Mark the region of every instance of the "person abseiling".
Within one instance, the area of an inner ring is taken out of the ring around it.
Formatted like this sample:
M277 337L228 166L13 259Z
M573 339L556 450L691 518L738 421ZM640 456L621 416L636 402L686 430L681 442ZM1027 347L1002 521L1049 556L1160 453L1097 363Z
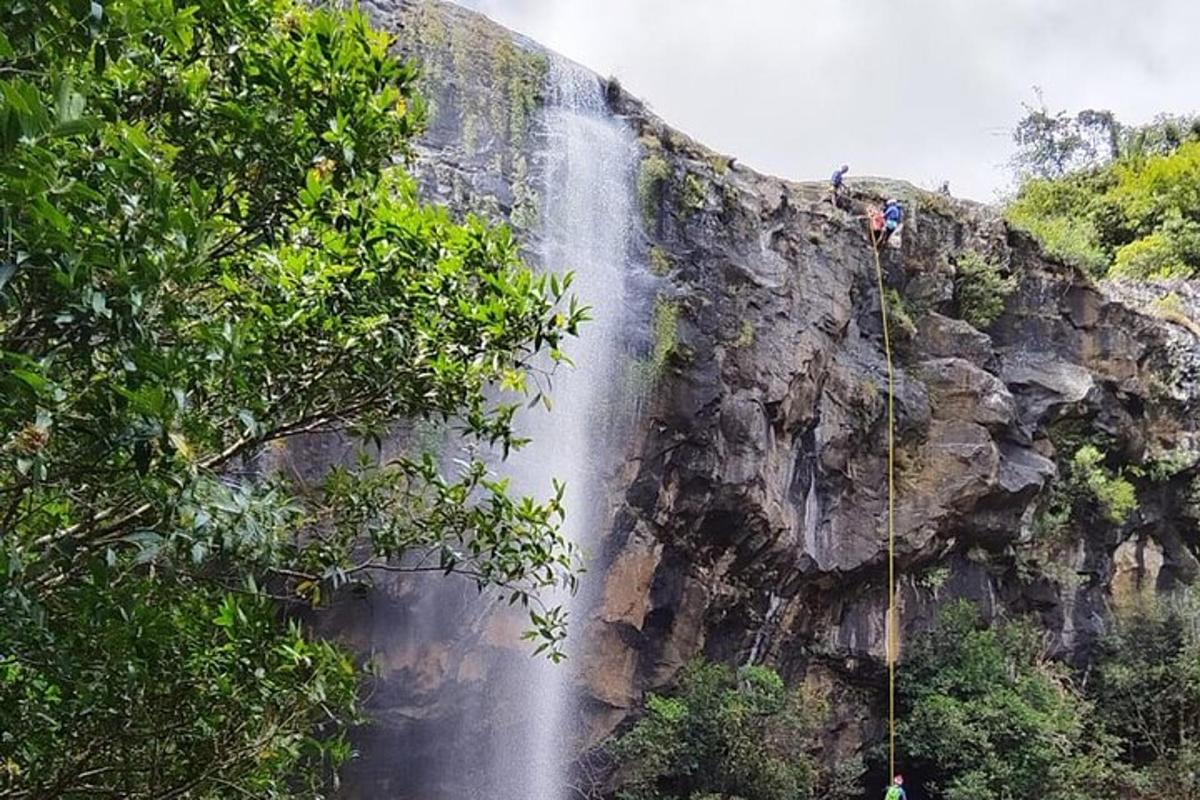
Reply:
M872 243L877 245L882 242L884 235L884 214L877 207L872 205L867 207L866 217L868 221Z
M898 774L894 776L892 785L887 788L885 795L884 800L907 800L907 796L903 786L904 780L902 775Z

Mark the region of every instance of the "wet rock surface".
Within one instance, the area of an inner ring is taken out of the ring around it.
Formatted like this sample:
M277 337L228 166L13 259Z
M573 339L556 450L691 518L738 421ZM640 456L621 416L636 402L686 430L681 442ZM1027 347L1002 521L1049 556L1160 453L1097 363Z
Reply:
M850 180L846 208L833 207L822 184L792 183L758 174L672 130L614 83L607 92L613 111L640 135L646 173L639 184L644 272L628 277L653 298L626 343L632 380L642 381L638 425L625 438L626 465L610 479L611 521L588 571L595 608L575 625L583 748L627 722L647 692L669 686L681 667L693 657L773 664L791 681L825 688L835 700L829 735L831 759L860 751L878 736L886 591L886 375L874 257L861 213L866 206L896 195L907 209L906 226L880 253L886 282L906 308L913 330L898 337L896 360L897 474L896 542L905 638L928 626L949 599L967 596L990 617L1034 614L1049 632L1059 656L1085 663L1117 605L1194 580L1200 572L1196 511L1190 499L1200 447L1200 294L1193 286L1100 285L1049 257L990 208L887 181ZM427 193L461 211L479 211L537 237L527 214L538 197L538 108L545 100L538 48L475 16L439 3L370 1L366 4L427 67L424 86L435 107L416 170ZM369 704L378 719L362 765L376 790L410 784L436 747L438 726L503 724L504 706L466 707L492 670L518 668L522 654L511 624L463 596L463 630L437 631L410 647L375 627L390 611L393 627L420 613L418 588L400 583L380 588L373 599L340 602L330 625L362 650L382 653L381 688ZM1119 526L1085 503L1051 535L1041 525L1054 486L1081 443L1096 443L1138 489L1139 509ZM962 321L956 302L956 259L972 250L1018 281L999 318L984 331ZM528 102L520 120L493 111Z

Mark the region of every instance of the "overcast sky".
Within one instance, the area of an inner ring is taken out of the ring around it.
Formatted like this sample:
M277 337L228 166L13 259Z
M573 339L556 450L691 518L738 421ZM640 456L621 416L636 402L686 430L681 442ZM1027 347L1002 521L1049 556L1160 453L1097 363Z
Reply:
M948 179L955 194L990 201L1008 182L1009 131L1040 85L1051 109L1110 108L1124 122L1146 121L1160 111L1191 112L1200 108L1200 0L736 0L457 0L603 74L615 76L673 126L761 171L796 179L824 179L838 163L848 162L853 173L897 176L931 188Z

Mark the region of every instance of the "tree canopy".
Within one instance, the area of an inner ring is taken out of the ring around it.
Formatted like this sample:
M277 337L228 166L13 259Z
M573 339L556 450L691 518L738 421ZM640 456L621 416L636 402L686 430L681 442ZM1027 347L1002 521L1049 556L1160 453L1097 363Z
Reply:
M1038 797L1053 800L1080 800L1104 785L1111 751L1109 739L1092 723L1090 706L1070 682L1066 670L1043 657L1037 631L1021 621L988 628L981 625L976 608L962 600L943 611L934 630L916 639L901 672L900 703L902 718L897 734L906 768L925 777L926 788L945 800L968 800L981 797L1012 798Z
M801 692L787 689L779 675L767 667L745 667L737 671L721 665L697 660L684 669L677 691L670 695L649 695L645 716L613 745L613 753L623 768L619 774L623 787L617 795L624 800L646 800L733 797L748 800L791 800L813 796L818 776L812 753L816 727L823 717L823 706Z
M1121 612L1087 673L1075 673L1043 655L1044 647L1034 626L1025 620L983 626L976 609L964 600L943 609L936 626L916 639L900 675L901 722L899 733L905 767L920 776L930 797L951 800L985 797L1037 797L1070 800L1104 796L1159 800L1183 797L1200 790L1200 604L1194 590Z
M1166 116L1142 127L1123 127L1110 112L1089 110L1073 116L1049 113L1044 107L1028 109L1013 135L1019 149L1014 162L1021 183L1006 212L1010 221L1036 235L1051 253L1086 268L1095 275L1134 278L1189 278L1200 272L1200 126L1200 120Z
M561 490L546 503L513 496L478 455L444 475L432 453L409 452L385 462L370 456L309 485L267 468L262 453L299 435L333 430L378 443L398 420L456 425L464 438L503 454L523 443L511 427L515 408L490 387L521 388L532 357L558 349L586 316L568 295L569 277L533 273L521 263L509 232L420 204L404 166L422 117L411 68L361 14L285 0L13 0L0 7L0 434L0 797L313 797L349 752L341 733L356 714L356 668L344 651L314 638L286 613L295 604L319 605L336 589L378 570L425 569L463 573L529 604L536 637L558 657L564 613L538 604L539 589L573 583L574 555L558 530Z
M1122 761L1129 766L1129 795L1148 800L1167 800L1200 793L1200 597L1194 591L1121 614L1113 631L1105 640L1098 670L1091 686L1100 718L1120 743Z

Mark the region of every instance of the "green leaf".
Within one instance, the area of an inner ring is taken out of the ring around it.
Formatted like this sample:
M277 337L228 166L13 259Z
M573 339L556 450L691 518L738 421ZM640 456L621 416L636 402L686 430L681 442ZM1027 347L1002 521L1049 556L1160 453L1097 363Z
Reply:
M44 197L40 197L34 200L33 206L37 216L51 224L60 234L69 235L72 231L71 221Z
M85 105L85 98L74 90L73 81L68 77L63 77L58 83L56 90L56 103L55 107L56 121L59 126L79 121L82 116Z
M49 388L50 384L43 376L23 369L14 369L9 373L14 377L26 384L36 393L40 394L44 392Z
M237 609L236 602L231 598L227 597L220 606L218 615L212 620L213 624L225 628L231 628L237 623Z
M73 136L91 133L99 128L99 124L97 120L85 118L81 118L70 121L57 124L50 132L50 136L56 138L67 138Z
M139 530L128 535L122 540L138 548L134 558L134 564L149 564L157 559L166 540L158 532L150 530Z

